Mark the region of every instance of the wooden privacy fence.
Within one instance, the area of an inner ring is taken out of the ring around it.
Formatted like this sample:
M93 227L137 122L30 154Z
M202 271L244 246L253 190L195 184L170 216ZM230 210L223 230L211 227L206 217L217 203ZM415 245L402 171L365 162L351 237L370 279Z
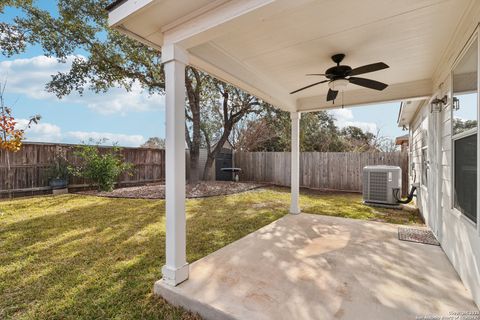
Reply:
M408 186L408 154L404 152L378 153L339 153L301 152L300 157L300 186L319 189L362 192L362 168L368 165L388 165L399 166L402 170L402 193L406 195ZM266 182L284 186L290 186L290 163L291 159L290 152L235 152L235 166L243 169L239 179L246 181Z
M320 189L362 192L362 168L367 165L394 165L402 168L403 194L406 194L408 186L408 153L397 152L389 153L331 153L303 152L300 156L300 186ZM24 143L22 149L15 153L9 153L11 172L11 178L12 191L17 195L26 195L50 191L49 183L48 170L54 163L57 155L63 155L71 163L78 161L74 155L75 145L39 143ZM241 180L273 183L279 185L290 186L290 152L234 152L234 166L242 168ZM163 182L165 178L165 151L161 149L135 148L122 148L120 152L126 161L134 165L133 175L123 174L118 180L118 185L122 186L158 182ZM5 151L0 151L0 197L8 196L8 171ZM90 184L81 178L71 177L69 183L69 189L84 188ZM103 151L110 147L100 147Z
M36 143L24 143L21 150L15 153L10 152L9 155L11 171L11 182L14 193L26 194L50 189L48 173L49 169L55 162L56 155L63 155L70 162L74 163L79 160L74 156L75 145ZM120 151L126 161L132 163L134 167L132 175L126 174L121 175L118 180L118 185L128 185L164 181L165 177L165 155L164 150L158 149L136 148L122 148ZM8 174L6 152L0 150L0 197L5 197L8 193ZM80 188L88 186L88 183L81 178L71 177L69 183L69 188ZM107 150L112 147L100 147L100 150Z

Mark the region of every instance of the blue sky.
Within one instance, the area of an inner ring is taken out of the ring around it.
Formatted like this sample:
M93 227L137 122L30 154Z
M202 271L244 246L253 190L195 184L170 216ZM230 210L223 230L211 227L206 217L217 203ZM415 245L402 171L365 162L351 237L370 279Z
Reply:
M43 88L55 72L68 70L68 65L60 64L53 58L44 57L40 47L30 47L25 53L7 58L0 54L0 81L7 79L6 100L7 104L14 104L14 115L23 124L29 116L37 114L42 116L41 122L27 131L27 140L51 142L79 143L90 138L97 139L104 137L109 139L108 143L116 142L123 146L138 146L150 137L156 136L164 138L165 134L165 120L164 97L159 95L150 96L136 85L131 92L116 88L106 93L95 94L87 91L82 98L77 93L59 100ZM382 136L393 137L404 134L396 125L399 103L394 103L337 110L333 111L339 126L354 125L376 133L379 128ZM10 21L18 12L8 8L0 17L0 21ZM45 8L55 10L53 1L40 1Z

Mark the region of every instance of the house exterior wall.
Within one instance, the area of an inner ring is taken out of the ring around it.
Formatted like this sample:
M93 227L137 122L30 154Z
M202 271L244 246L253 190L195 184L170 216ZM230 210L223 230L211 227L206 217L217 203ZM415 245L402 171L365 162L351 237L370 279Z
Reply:
M417 203L426 222L434 231L443 249L465 285L470 290L475 301L480 307L480 229L478 225L470 221L453 207L453 185L452 110L450 103L452 96L452 80L451 74L455 61L473 33L479 22L480 12L480 3L473 4L470 11L459 28L459 32L446 53L447 59L439 67L433 80L436 86L432 90L434 97L442 97L446 94L449 98L449 102L439 114L431 114L429 102L425 102L419 109L410 123L410 183L415 181L420 183L417 194ZM432 185L422 184L422 176L425 172L425 166L422 166L422 149L426 147L430 150L436 142L438 146L437 152L425 153L429 155L430 164L437 167L428 169L429 170L437 169ZM435 117L438 117L438 124L432 131L432 124L428 121L435 121Z
M422 151L426 146L427 139L428 117L427 113L428 109L426 106L420 108L418 112L410 126L410 137L411 141L410 148L410 184L419 183L420 185L417 191L417 205L426 221L428 221L428 216L429 212L426 201L427 199L427 187L422 180L422 175L425 173L422 169Z
M453 209L452 162L453 157L452 142L452 123L451 118L452 112L450 104L445 107L440 116L440 132L428 132L429 110L428 104L424 104L419 110L411 124L410 137L411 141L410 160L410 184L416 182L420 183L417 193L417 204L427 224L433 229L434 225L439 225L439 229L436 235L443 249L466 286L471 292L476 302L480 307L480 237L477 226L471 222L457 211ZM432 211L429 197L436 198L433 190L421 181L425 168L422 164L423 158L422 151L426 147L431 148L428 142L428 133L438 136L440 144L439 174L434 185L440 184L439 210ZM449 87L447 93L451 92Z

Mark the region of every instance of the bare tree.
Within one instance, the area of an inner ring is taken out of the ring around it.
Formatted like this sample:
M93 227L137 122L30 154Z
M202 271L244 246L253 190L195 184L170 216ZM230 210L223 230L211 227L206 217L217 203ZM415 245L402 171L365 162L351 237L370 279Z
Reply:
M216 156L221 150L225 143L228 139L235 125L244 117L249 114L261 112L259 108L263 103L261 100L235 87L217 80L213 80L209 88L206 88L205 93L210 95L207 97L208 107L204 110L208 121L203 122L201 128L207 150L207 158L203 174L203 179L207 179L210 170L214 162Z
M266 119L262 118L255 119L248 119L248 120L239 122L232 132L232 144L236 150L247 151L254 151L259 149L263 145L269 141L276 136L276 132L270 128L268 124Z
M383 136L380 128L378 128L374 137L372 140L372 146L376 151L385 152L393 152L398 151L398 147L395 143L395 140L387 136Z
M18 124L12 114L12 106L7 106L5 100L5 92L7 84L6 79L0 87L0 150L4 150L7 164L7 180L6 182L9 198L12 198L12 187L13 173L11 169L10 158L10 152L15 152L19 151L22 145L22 141L24 137L25 129L29 128L34 122L36 125L41 118L39 115L32 116L27 123L26 128L18 128Z

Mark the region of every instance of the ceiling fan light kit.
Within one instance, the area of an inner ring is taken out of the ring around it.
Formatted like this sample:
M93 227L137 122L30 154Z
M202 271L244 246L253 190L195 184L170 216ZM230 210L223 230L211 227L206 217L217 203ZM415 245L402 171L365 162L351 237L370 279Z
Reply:
M337 79L339 80L334 80L328 83L328 85L331 90L340 91L344 90L347 86L349 83L349 81L345 79Z
M385 89L388 85L384 83L369 79L356 77L358 75L377 71L389 68L387 64L380 62L367 65L352 69L350 66L340 64L346 56L343 54L334 54L331 58L337 65L328 69L322 74L307 74L310 76L322 76L327 78L327 80L319 81L291 92L290 95L317 85L328 82L329 89L327 93L327 101L334 101L339 91L343 91L349 83L371 89L380 91Z

